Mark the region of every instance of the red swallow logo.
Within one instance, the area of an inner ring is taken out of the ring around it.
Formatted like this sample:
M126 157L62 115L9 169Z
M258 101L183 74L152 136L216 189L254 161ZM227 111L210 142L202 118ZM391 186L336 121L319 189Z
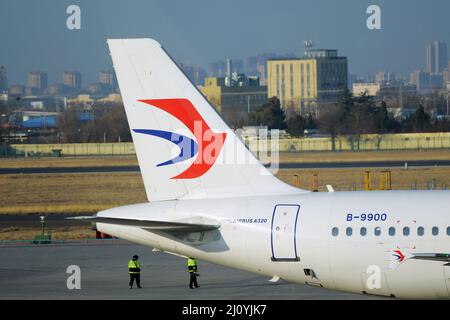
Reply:
M170 179L192 179L197 178L203 175L214 165L226 139L226 133L215 133L209 126L191 102L187 99L180 98L178 99L161 99L139 100L139 101L160 109L168 113L176 118L184 124L192 133L197 141L198 147L197 157L191 165L184 171L178 175Z
M400 263L404 261L405 260L405 256L402 252L401 250L393 250L393 255L397 261L398 262Z

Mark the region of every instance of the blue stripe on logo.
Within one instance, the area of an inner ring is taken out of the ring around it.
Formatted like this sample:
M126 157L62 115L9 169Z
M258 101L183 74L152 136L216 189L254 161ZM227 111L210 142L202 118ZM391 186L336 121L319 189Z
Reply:
M198 151L198 144L194 140L182 135L176 133L158 130L142 129L133 129L133 131L137 133L155 136L169 141L175 144L180 148L180 152L178 156L170 160L164 162L157 165L156 167L165 166L187 160L195 156Z

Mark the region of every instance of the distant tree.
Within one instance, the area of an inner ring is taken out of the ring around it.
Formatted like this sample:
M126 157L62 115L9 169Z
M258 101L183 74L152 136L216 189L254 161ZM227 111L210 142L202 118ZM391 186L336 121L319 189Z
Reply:
M318 126L317 119L316 119L311 115L313 114L308 114L305 118L305 125L306 129L317 129Z
M316 129L317 127L317 122L311 114L309 114L305 116L303 116L299 114L296 114L288 118L287 122L287 126L286 130L290 135L295 137L299 137L303 135L306 129Z
M336 105L331 105L324 110L321 111L320 117L318 120L318 126L322 131L331 135L332 143L332 150L336 150L335 142L338 135L342 133L345 127L344 122L345 122L346 114L345 107L341 104L334 104Z
M276 97L272 97L264 104L257 110L250 113L249 116L249 124L254 125L263 125L268 126L269 129L278 129L282 130L286 129L286 117L284 112L281 107L280 100Z
M71 108L62 113L58 118L58 128L61 142L70 143L74 143L81 142L85 143L90 142L131 142L131 135L123 105L118 105L111 107L94 107L92 111L94 115L93 119L86 121L81 121L80 116L81 110L75 108Z
M287 131L291 136L298 137L302 136L307 126L305 118L298 114L289 118L287 121Z
M389 115L385 101L382 101L379 109L375 111L374 115L375 117L375 123L376 129L378 133L385 133L389 131L389 121L390 123Z
M413 114L404 121L404 128L408 132L423 132L430 131L431 129L431 119L430 115L426 112L423 106L421 105L415 112L414 114Z
M100 140L103 141L104 136L107 141L114 142L118 142L119 140L123 142L127 141L131 141L131 135L130 130L124 108L123 106L119 106L113 108L106 112L100 120L100 127L103 131L101 129L100 136Z
M351 92L346 88L345 88L343 92L340 95L337 103L344 107L345 112L349 113L354 104L354 100L355 100ZM361 97L363 98L363 99L368 96L365 95Z
M449 132L450 130L450 122L449 120L444 118L445 119L436 119L432 127L432 131L437 132Z
M224 110L221 114L224 120L228 125L230 128L235 129L242 128L242 127L247 125L248 123L248 114L247 112L237 111L236 108L231 108L231 110L225 111Z
M81 142L81 137L80 133L81 131L81 127L79 123L79 113L75 108L71 108L58 115L57 124L61 143L72 143Z
M389 133L394 133L401 132L402 128L402 125L400 121L394 118L394 116L387 109L386 101L382 101L380 107L375 109L374 115L376 131L378 134Z

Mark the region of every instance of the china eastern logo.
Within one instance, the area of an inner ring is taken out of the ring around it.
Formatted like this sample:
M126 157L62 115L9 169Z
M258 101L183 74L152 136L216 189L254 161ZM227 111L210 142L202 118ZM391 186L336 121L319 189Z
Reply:
M393 250L392 254L394 259L395 259L396 262L401 263L405 260L406 257L400 249L395 249L397 250Z
M137 133L155 136L170 141L179 147L180 151L178 155L174 158L158 164L157 167L161 167L178 163L193 158L196 154L197 156L193 163L184 171L178 175L170 179L191 179L200 177L208 171L217 160L226 138L226 133L215 133L209 126L191 102L187 99L153 99L149 100L139 100L139 101L162 110L168 113L179 120L191 131L195 138L195 140L183 135L172 132L166 131L147 129L132 129Z

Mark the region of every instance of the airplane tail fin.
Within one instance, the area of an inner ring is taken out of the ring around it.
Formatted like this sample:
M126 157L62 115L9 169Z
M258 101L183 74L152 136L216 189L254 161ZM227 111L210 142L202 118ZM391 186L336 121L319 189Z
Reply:
M268 172L230 129L204 97L185 75L158 42L152 39L110 39L108 43L132 135L146 191L149 201L255 195L303 192L282 182Z

